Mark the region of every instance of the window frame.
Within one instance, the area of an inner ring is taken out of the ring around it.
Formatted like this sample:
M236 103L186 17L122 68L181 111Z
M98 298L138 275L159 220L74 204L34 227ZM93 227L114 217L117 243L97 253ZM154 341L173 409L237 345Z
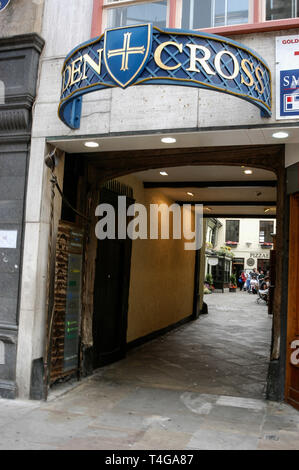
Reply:
M269 20L266 19L267 7L267 0L266 0L260 2L264 4L263 18L263 22L264 21L267 23L271 21L281 21L298 18L297 16L293 16L288 18L282 18L274 20L271 19ZM293 12L295 12L297 11L297 7L299 3L299 0L292 0L292 8ZM293 3L294 1L294 5Z
M195 28L189 28L195 31L202 30L207 30L237 26L244 25L248 25L252 23L254 16L254 0L248 0L248 22L231 25L227 24L228 12L227 5L229 0L224 0L225 2L225 24L220 26L215 26L215 2L218 0L210 0L212 1L211 16L211 23L212 23L210 27L197 29ZM181 28L182 26L183 1L184 0L177 0L177 7L179 7L180 15L180 21L177 27ZM189 0L193 3L198 0L196 0Z
M107 27L108 21L108 10L115 9L120 7L124 7L134 5L150 3L157 3L162 0L123 0L113 1L109 4L109 0L103 0L102 11L102 31L104 31L108 26ZM171 0L166 0L167 2L166 21L166 27L170 27L170 10Z
M267 240L265 240L265 230L264 233L264 237L263 235L264 240L262 242L261 239L261 224L263 223L272 224L272 229L271 233L274 233L275 227L274 221L272 220L260 220L259 223L259 244L269 244L269 243L273 244L273 239L269 241Z
M292 29L299 27L299 17L279 20L266 20L266 0L249 0L249 14L248 23L236 25L232 25L217 27L202 28L201 31L213 34L221 34L228 37L236 35L249 34ZM107 21L107 10L110 8L116 8L122 6L133 4L144 3L155 0L120 0L117 2L108 3L108 0L93 0L93 14L91 30L91 38L102 34L106 27ZM170 28L181 28L182 20L182 0L167 0L167 14L166 25Z

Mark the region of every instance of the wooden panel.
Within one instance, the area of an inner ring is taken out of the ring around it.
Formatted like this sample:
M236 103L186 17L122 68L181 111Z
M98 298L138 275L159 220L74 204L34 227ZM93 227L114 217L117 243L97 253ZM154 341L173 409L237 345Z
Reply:
M110 239L99 240L97 250L94 297L93 332L93 346L94 368L97 368L125 357L126 349L127 323L129 289L130 277L131 251L132 242L129 238L123 239L116 238ZM107 203L113 206L117 212L118 197L118 193L112 191L103 187L100 193L100 199L101 203ZM127 197L126 201L127 207L135 201ZM118 182L114 189L121 189Z
M193 165L201 165L205 164L212 165L243 165L270 170L275 172L284 171L284 165L282 157L284 151L284 147L279 145L270 145L266 146L240 146L218 147L185 148L138 150L103 152L94 152L91 154L80 154L82 159L84 155L99 171L98 175L107 180L138 171L150 169L178 166Z
M288 296L288 314L287 337L287 353L286 376L286 400L297 409L299 409L299 292L298 288L299 278L299 192L295 195L291 196L290 203L290 236L289 259L289 273Z

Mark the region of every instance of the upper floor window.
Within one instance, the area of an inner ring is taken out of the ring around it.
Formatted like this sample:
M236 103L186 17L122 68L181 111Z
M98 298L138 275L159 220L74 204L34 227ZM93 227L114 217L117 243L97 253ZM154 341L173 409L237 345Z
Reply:
M106 23L108 28L111 28L136 24L151 23L155 26L163 28L166 27L167 11L167 0L161 1L146 1L148 2L132 1L110 0L106 2L107 7L106 11L107 17Z
M266 20L275 20L282 19L295 18L299 16L299 0L266 0Z
M238 243L239 241L239 220L227 220L226 223L226 236L225 241L228 242L234 242Z
M182 29L196 29L231 25L248 23L249 19L249 0L182 0Z
M274 231L274 222L272 221L260 221L259 240L260 243L272 243L273 239L272 235Z
M209 28L217 28L218 33L222 28L232 30L244 29L244 25L248 25L249 31L252 25L264 23L274 20L286 20L299 17L299 0L185 0L104 0L102 20L102 31L106 28L114 28L138 24L151 23L157 27L181 28L187 30L199 30Z

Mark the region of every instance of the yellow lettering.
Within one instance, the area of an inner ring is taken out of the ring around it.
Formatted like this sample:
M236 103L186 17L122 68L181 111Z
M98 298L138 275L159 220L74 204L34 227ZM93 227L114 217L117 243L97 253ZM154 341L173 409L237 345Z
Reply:
M87 78L86 73L86 65L88 64L96 73L100 75L101 71L101 62L103 49L102 49L97 50L97 51L99 58L99 60L98 65L91 57L87 55L89 54L84 54L83 58L84 62L84 66L82 80L86 79Z
M245 80L243 75L241 75L241 84L245 84L246 86L250 87L254 85L254 79L252 74L253 70L253 64L247 59L243 59L241 62L241 67L244 72L249 79L249 83ZM251 73L247 65L247 64L250 66L251 70Z
M258 81L260 85L260 89L256 83L256 85L255 90L259 92L261 94L263 94L264 90L264 86L262 80L264 72L263 71L260 67L257 67L255 71L255 74Z
M212 70L208 63L206 62L210 59L211 55L211 51L207 48L204 46L191 44L187 44L187 48L188 46L190 50L190 65L188 69L186 70L193 72L201 72L201 70L197 68L197 63L196 65L197 61L208 75L216 75L216 72ZM197 51L202 51L204 52L204 56L200 58L198 57L197 56Z
M181 66L181 63L176 64L178 65L172 66L168 66L162 62L161 55L163 51L164 48L168 46L172 46L176 47L179 51L181 54L183 49L183 45L182 44L178 44L174 42L168 41L170 42L165 42L159 45L156 49L154 55L154 59L156 63L161 69L166 70L175 70Z
M238 75L240 71L240 67L237 59L233 53L229 51L224 50L217 53L216 58L215 56L214 64L217 71L223 78L228 79L235 79ZM222 70L221 67L221 60L224 55L228 55L229 56L233 59L234 69L233 73L230 75L225 74Z
M71 67L69 66L67 66L63 73L63 78L62 93L64 93L68 87L70 83L71 75ZM68 72L68 78L66 82L66 75Z
M82 56L72 62L71 67L71 75L70 86L80 81L82 77L81 68L82 60ZM77 63L80 63L80 65L76 67ZM75 75L78 74L77 78L75 78Z

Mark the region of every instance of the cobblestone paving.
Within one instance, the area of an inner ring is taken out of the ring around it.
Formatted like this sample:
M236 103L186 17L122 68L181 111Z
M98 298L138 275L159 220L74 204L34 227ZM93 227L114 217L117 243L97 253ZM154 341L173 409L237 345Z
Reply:
M271 329L271 320L264 305L257 305L255 296L239 292L235 294L213 294L205 298L209 306L209 314L166 335L131 351L126 359L97 371L93 376L78 382L59 385L51 391L48 402L13 401L0 399L0 449L66 449L145 450L264 449L299 449L299 413L286 404L266 401L264 396L269 353Z

